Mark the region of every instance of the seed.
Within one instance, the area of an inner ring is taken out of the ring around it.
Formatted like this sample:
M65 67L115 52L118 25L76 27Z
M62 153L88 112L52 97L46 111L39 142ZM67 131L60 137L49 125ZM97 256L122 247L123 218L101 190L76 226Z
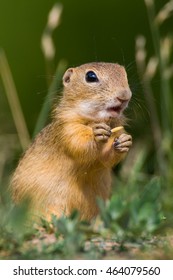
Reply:
M124 128L122 127L124 126L118 126L120 127L116 127L110 130L112 131L110 132L114 133Z

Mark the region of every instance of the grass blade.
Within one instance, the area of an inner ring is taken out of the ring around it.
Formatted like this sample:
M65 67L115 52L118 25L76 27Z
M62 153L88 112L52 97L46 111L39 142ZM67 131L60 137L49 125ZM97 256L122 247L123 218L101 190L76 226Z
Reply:
M26 123L24 117L20 103L15 85L13 79L11 71L4 51L3 49L0 49L0 72L8 101L12 114L13 118L17 131L21 146L24 151L28 145L30 142L30 138Z

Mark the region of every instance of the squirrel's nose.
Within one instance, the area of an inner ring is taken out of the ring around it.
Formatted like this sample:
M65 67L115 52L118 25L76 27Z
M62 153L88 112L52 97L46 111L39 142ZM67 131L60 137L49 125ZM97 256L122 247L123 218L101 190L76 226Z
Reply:
M129 99L124 99L117 97L117 100L122 104L127 103Z
M130 99L132 94L130 90L128 89L129 90L124 90L118 91L117 97L117 101L118 100L122 103L128 102Z

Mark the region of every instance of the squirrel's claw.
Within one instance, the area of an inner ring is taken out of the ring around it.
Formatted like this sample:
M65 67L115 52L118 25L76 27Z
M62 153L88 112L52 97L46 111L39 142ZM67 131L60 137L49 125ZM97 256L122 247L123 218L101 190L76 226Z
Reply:
M132 143L132 136L127 134L124 134L124 133L120 135L119 138L115 138L115 139L113 143L114 149L118 150L120 152L128 152L130 147L131 147Z

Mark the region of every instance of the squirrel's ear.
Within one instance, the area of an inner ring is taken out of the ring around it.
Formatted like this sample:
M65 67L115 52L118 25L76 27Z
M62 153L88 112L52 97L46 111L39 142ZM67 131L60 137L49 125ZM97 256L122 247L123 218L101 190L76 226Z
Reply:
M69 70L68 68L64 74L63 79L63 85L66 86L68 86L66 85L70 82L72 74L73 74L73 68L69 68Z

